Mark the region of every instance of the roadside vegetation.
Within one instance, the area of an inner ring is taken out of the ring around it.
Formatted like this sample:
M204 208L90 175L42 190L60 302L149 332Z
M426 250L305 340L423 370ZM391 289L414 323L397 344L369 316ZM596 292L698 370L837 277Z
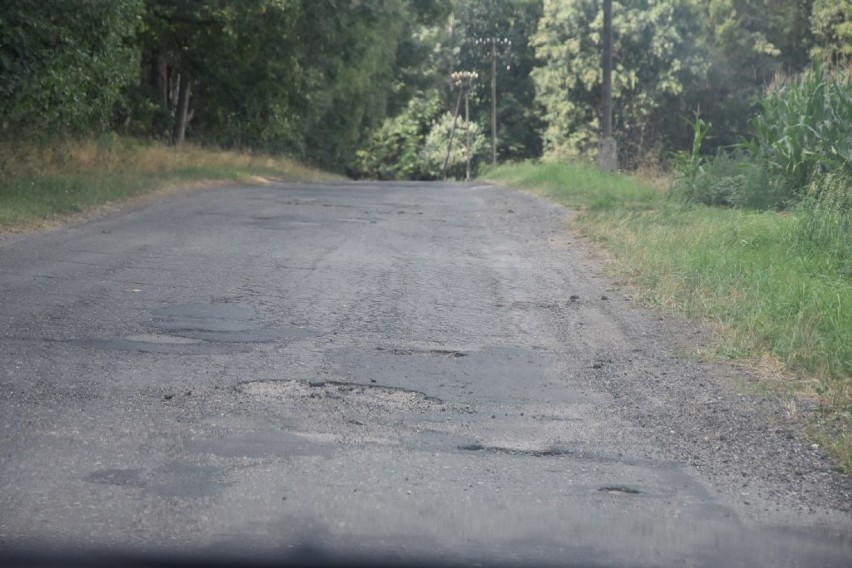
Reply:
M831 447L847 472L852 472L852 278L848 272L848 257L839 256L835 251L848 246L849 232L814 231L814 226L836 226L837 217L804 208L784 212L743 210L684 204L671 199L646 182L630 176L597 173L595 167L584 164L525 164L501 166L486 173L485 178L519 188L535 189L579 211L573 227L607 249L614 261L613 270L636 286L643 301L711 325L716 334L717 356L763 363L774 360L766 383L789 394L796 393L819 401L821 408L813 418L822 442ZM594 187L606 185L606 199L596 199ZM840 222L850 223L848 212Z
M201 148L189 145L177 148L158 142L145 142L109 134L96 139L56 141L50 145L36 142L12 145L8 142L0 146L0 230L18 227L36 226L68 215L83 212L107 203L117 202L166 188L213 180L258 181L263 179L315 181L337 177L297 163L285 157Z
M719 357L779 363L766 382L791 395L810 397L819 404L809 423L813 435L837 457L844 471L852 472L852 164L849 144L852 139L852 84L849 73L817 67L797 78L779 79L761 102L761 111L752 119L750 137L733 149L707 157L700 155L701 143L710 126L698 118L693 125L693 152L677 154L670 191L660 191L638 177L598 173L593 166L581 163L565 164L530 163L502 166L487 173L487 178L518 187L534 188L580 211L575 227L611 252L615 269L636 285L645 301L710 324L716 332L716 350Z

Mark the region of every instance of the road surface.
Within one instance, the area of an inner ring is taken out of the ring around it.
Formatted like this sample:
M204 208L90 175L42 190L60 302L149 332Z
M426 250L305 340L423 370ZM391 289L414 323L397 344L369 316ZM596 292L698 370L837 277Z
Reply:
M9 237L0 245L0 545L7 551L113 551L274 558L299 550L318 550L337 558L614 566L848 566L852 555L852 486L789 421L796 410L753 388L747 373L691 357L703 331L636 305L626 289L605 278L602 260L570 232L570 211L536 197L486 185L337 183L236 186L174 194L56 230Z

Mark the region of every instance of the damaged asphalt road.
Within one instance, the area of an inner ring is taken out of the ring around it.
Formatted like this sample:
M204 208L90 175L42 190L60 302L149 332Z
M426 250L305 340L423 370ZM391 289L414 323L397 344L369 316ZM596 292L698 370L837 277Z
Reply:
M619 566L846 566L852 555L852 485L799 433L782 402L741 387L752 379L741 371L689 357L701 331L643 309L602 274L601 263L571 233L567 210L526 194L477 185L336 183L247 186L180 194L59 230L9 238L0 247L0 546L4 550L106 550L274 557L306 546L343 557Z

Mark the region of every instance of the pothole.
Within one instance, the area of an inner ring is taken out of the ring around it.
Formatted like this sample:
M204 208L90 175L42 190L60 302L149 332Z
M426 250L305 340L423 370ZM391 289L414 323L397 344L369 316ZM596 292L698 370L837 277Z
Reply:
M558 448L552 448L540 450L534 449L513 448L496 446L486 446L477 443L467 445L459 446L458 449L463 451L482 452L514 455L536 457L548 457L572 455L576 453L571 450Z
M88 349L109 350L115 350L142 353L186 355L205 355L218 351L216 346L201 339L161 334L146 334L115 338L73 340L69 342Z
M462 351L446 349L413 349L399 348L387 349L383 347L377 347L378 352L387 350L390 353L395 355L412 356L427 356L453 358L459 358L468 356L468 353Z
M599 488L599 491L602 492L613 495L635 495L641 492L637 489L632 487L626 486L614 485L616 486L607 486Z
M163 330L177 332L183 335L188 331L227 333L248 331L258 328L257 314L251 306L237 303L226 303L190 303L173 305L156 309L151 312L156 326Z
M126 336L122 339L133 342L137 342L155 344L183 345L190 344L200 344L205 342L201 339L193 338L162 334L139 334L137 335Z
M102 469L91 472L82 479L82 480L93 483L129 487L145 487L146 483L140 469Z
M335 381L318 381L306 382L294 380L273 381L252 381L243 383L238 387L241 392L262 399L274 401L292 401L309 402L314 399L318 402L331 401L358 406L379 407L389 409L412 411L431 411L438 410L446 406L441 400L417 391L379 385L368 385Z

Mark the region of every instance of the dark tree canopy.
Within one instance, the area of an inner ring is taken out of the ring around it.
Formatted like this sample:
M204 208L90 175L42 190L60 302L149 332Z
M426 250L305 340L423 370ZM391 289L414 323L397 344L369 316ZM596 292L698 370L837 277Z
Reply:
M282 153L337 171L404 172L393 175L426 175L425 141L456 103L448 76L454 71L477 71L470 98L471 120L484 135L491 134L492 66L496 67L497 152L500 160L588 154L598 135L601 9L595 0L57 0L0 0L0 128L6 136L84 136L112 130L133 136ZM746 131L758 101L777 73L797 74L817 59L836 64L847 62L852 50L851 0L641 0L614 1L615 70L614 79L616 136L633 164L654 152L661 157L690 145L690 134L683 121L697 111L714 126L706 142L709 147L731 144ZM380 162L400 154L406 155L406 165Z

